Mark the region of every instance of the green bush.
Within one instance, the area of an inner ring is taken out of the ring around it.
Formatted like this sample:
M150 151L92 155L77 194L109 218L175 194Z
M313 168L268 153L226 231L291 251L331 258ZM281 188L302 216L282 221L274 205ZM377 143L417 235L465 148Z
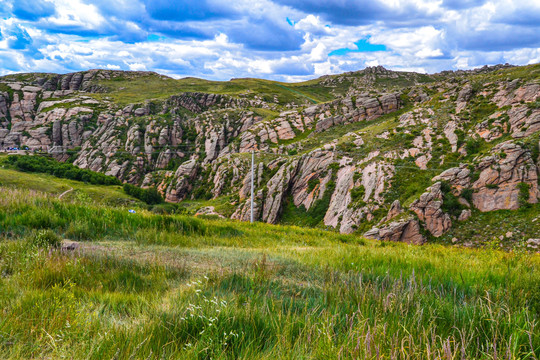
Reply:
M88 183L96 185L119 185L122 183L117 178L100 173L85 169L82 169L68 163L62 163L55 160L40 156L34 156L26 155L22 156L18 155L9 155L7 161L7 163L19 170L26 172L34 172L51 174L60 178L66 178L72 180L82 181Z
M464 188L461 193L460 196L462 197L470 203L472 204L472 196L474 192L474 190L470 188Z
M362 185L358 186L360 187L356 187L352 189L351 188L350 194L351 192L351 199L353 203L359 201L363 201L363 199L365 195L365 187Z
M479 152L479 151L481 147L481 142L480 140L476 140L472 138L469 138L466 142L465 147L468 155L473 155Z
M425 192L425 189L431 185L431 178L433 177L433 173L418 168L414 162L413 158L409 157L404 159L399 159L395 161L396 171L394 176L391 180L391 185L386 192L384 196L387 203L391 203L396 200L400 200L400 204L407 206L415 199Z
M173 214L177 213L178 211L178 207L174 204L169 203L165 203L163 204L159 204L152 207L151 210L153 213L162 215Z
M530 185L526 183L522 182L517 185L517 187L519 191L518 198L518 202L520 207L528 207L532 204L529 203L530 193Z
M320 184L320 179L316 177L313 177L308 180L308 182L307 193L311 193L315 188L316 186Z
M335 187L335 183L332 179L327 185L323 197L314 201L308 211L303 204L298 207L295 206L291 198L287 199L284 205L281 220L283 224L292 224L300 226L305 226L314 227L321 224L328 209L332 193L334 192Z
M61 246L61 239L56 233L51 230L41 230L34 235L34 236L30 238L30 244L36 247L41 248L57 248Z
M131 184L124 184L123 189L125 193L138 199L150 205L159 204L163 203L164 201L161 195L157 189L153 187L151 188L145 189L135 186Z
M443 199L442 210L452 216L457 217L459 216L464 207L459 201L457 197L452 193L451 185L446 182L441 182L441 190L443 194Z

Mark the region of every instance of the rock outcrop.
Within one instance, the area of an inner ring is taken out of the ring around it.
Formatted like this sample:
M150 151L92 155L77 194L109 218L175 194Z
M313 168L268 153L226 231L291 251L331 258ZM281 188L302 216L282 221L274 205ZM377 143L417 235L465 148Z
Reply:
M386 221L389 221L400 215L403 211L399 200L395 200L392 204L388 213L386 217Z
M363 235L367 238L378 240L391 241L403 242L416 245L422 245L426 240L420 232L420 226L417 220L412 220L410 219L397 222L393 222L381 228L374 228Z
M443 194L441 190L441 183L438 182L428 188L426 193L422 194L419 199L411 204L410 208L418 217L420 221L424 222L427 230L435 237L439 237L447 231L449 230L452 225L451 218L449 214L443 212L442 208L443 200Z
M369 235L375 238L421 244L427 238L443 236L454 226L465 226L475 215L474 206L481 211L512 209L539 202L538 182L540 159L537 148L540 125L540 85L536 80L523 77L512 81L489 75L494 70L513 71L508 66L427 75L395 72L379 67L313 80L323 91L311 93L271 87L240 90L242 79L223 84L219 94L192 91L173 93L127 105L117 99L123 88L115 86L114 96L108 96L110 80L147 82L171 81L155 73L94 70L63 75L29 74L0 77L0 149L28 147L30 151L47 151L61 161L72 161L77 166L108 174L127 182L145 187L155 186L171 203L188 199L217 199L229 202L233 219L250 220L251 152L256 151L254 219L277 224L286 215L306 214L319 226L350 234L365 228L366 222L379 225ZM446 213L441 183L447 184L458 202L459 212ZM402 98L412 108L399 116L384 116L402 108ZM419 197L417 181L429 188ZM482 80L470 76L484 73Z
M474 206L483 212L504 209L510 209L514 210L520 208L520 189L520 185L529 194L524 201L535 204L538 200L538 170L536 165L531 156L530 152L519 145L511 141L507 141L496 146L492 151L493 155L483 158L478 165L476 169L479 173L479 179L472 184L474 191L472 195Z

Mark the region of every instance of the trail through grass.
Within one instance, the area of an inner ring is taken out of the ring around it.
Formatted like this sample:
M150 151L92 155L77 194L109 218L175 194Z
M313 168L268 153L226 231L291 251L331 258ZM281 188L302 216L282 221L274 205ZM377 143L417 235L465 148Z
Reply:
M50 358L119 359L521 359L534 359L540 357L540 259L538 255L517 251L476 250L438 245L414 246L365 240L355 236L298 227L199 219L176 215L156 215L140 209L134 215L122 207L112 207L96 202L89 204L68 196L61 198L37 191L3 186L0 190L0 359ZM47 247L46 242L35 240L39 230L53 245L55 237L80 240L79 249L70 251Z

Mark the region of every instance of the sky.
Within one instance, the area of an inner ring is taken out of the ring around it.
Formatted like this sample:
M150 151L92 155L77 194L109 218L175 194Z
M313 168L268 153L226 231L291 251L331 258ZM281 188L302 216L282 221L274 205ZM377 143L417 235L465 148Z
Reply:
M178 78L192 76L216 80L227 80L240 77L254 77L286 81L298 81L380 65L393 70L432 73L444 70L468 69L501 63L520 65L540 62L540 0L93 0L0 0L0 75L22 72L44 72L65 73L91 69L148 70Z

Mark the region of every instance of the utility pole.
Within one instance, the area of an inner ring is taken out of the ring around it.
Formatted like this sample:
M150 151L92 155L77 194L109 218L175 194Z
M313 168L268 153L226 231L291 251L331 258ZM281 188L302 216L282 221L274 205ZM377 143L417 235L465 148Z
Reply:
M251 174L251 211L250 222L253 223L254 221L254 165L255 159L254 150L252 150L252 155Z

